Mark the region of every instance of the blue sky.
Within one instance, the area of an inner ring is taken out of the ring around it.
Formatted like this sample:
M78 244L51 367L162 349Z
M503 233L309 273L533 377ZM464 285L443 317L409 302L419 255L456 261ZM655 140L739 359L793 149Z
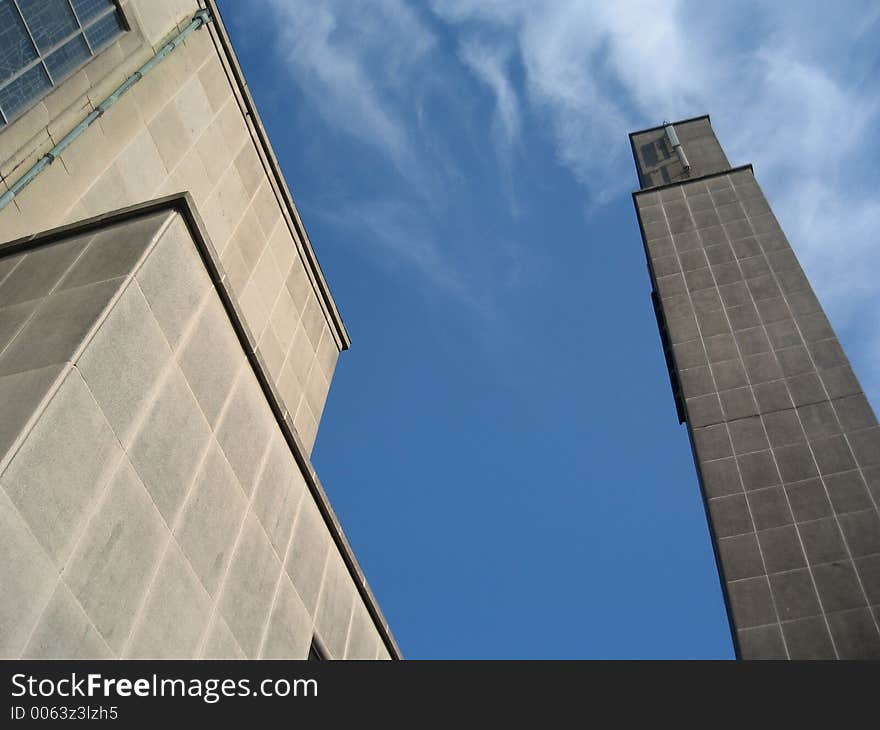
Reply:
M404 653L411 658L731 658L732 645L685 429L678 425L649 298L650 286L630 194L636 185L627 132L707 112L733 164L751 163L832 320L876 409L880 401L880 201L877 197L880 5L875 2L596 2L516 0L257 0L245 4L226 0L220 5L261 114L353 340L338 366L313 460Z

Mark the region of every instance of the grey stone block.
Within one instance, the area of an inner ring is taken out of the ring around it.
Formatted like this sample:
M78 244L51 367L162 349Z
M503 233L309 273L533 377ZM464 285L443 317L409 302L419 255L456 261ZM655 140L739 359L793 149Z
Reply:
M689 292L693 293L705 289L715 289L715 281L712 277L712 273L708 266L706 268L693 271L684 271L684 279Z
M721 362L713 362L711 367L715 382L719 391L729 391L733 389L748 385L748 379L740 358L730 360L726 360Z
M213 622L208 632L202 652L202 659L243 659L247 658L235 639L221 615L215 614Z
M767 573L776 573L804 567L806 562L797 531L794 525L789 524L764 530L757 535L766 567Z
M786 483L801 481L818 475L818 471L809 448L806 444L794 444L773 450L782 478Z
M736 461L734 458L727 458L714 461L702 463L701 469L702 481L708 498L727 496L731 494L741 493L743 489Z
M778 411L764 415L762 419L766 429L771 446L778 447L806 441L797 413L792 408L790 410Z
M729 537L755 531L745 497L741 494L709 500L709 509L716 537Z
M3 416L0 420L0 464L5 457L32 417L35 416L42 402L56 382L66 376L67 365L52 365L44 368L22 372L0 377L0 401L3 405Z
M728 285L742 280L743 276L737 263L731 262L716 265L712 267L712 272L719 286Z
M212 286L210 280L189 233L180 217L170 224L150 255L136 275L136 279L171 347L175 348L203 299Z
M799 524L798 528L809 564L820 564L847 559L847 552L837 522L833 517Z
M5 278L0 286L0 308L30 300L38 299L48 295L58 284L83 251L92 238L92 233L86 235L39 247L25 253L15 268Z
M171 351L137 284L132 282L119 299L79 359L78 368L106 418L121 442L130 445L135 424L152 396L152 392L171 356Z
M834 332L827 318L823 312L816 312L811 314L805 315L797 319L798 325L804 337L807 342L815 342L835 337Z
M42 302L42 299L35 299L0 308L0 354L18 334Z
M720 393L721 404L727 421L732 421L756 415L758 411L757 405L753 396L751 388L747 387L724 391Z
M722 424L693 429L693 435L699 459L707 461L722 458L733 454L731 445L726 426Z
M63 566L99 492L114 470L122 454L116 438L77 371L70 370L61 386L0 479L0 483L27 522L34 534L57 565Z
M779 625L774 624L738 630L737 635L741 658L745 660L783 660L788 658L785 645L783 641Z
M172 214L166 210L109 227L97 233L88 246L59 284L59 289L65 289L117 278L129 275L154 242L160 231Z
M782 623L782 629L791 660L812 660L835 659L836 657L824 616L818 616Z
M172 365L144 420L133 439L129 452L129 458L167 523L171 525L193 480L210 438L210 429L182 374L176 365Z
M812 571L824 610L828 615L832 612L845 610L866 605L866 599L860 587L855 571L851 562L847 560L842 560L835 562L813 566Z
M771 487L771 488L749 491L747 496L755 526L757 530L764 530L789 524L793 521L784 490L780 487Z
M778 350L799 345L802 345L802 339L793 319L785 319L773 322L766 326L767 333L774 349Z
M851 554L855 557L860 557L880 552L880 518L874 508L863 511L839 515L839 522Z
M765 332L763 327L759 326L737 332L735 336L740 350L743 356L748 356L770 351L770 343Z
M880 635L878 635L877 626L868 609L860 608L859 609L830 614L828 620L840 659L880 659Z
M732 328L736 332L743 330L749 330L758 326L760 322L756 308L752 303L729 308L727 312Z
M755 416L730 422L728 426L735 453L740 454L764 450L769 446L761 418Z
M784 380L779 380L766 383L762 383L754 386L753 391L760 413L765 414L780 410L788 409L792 408L793 404Z
M875 426L864 430L849 433L847 437L859 466L863 468L880 464L880 427Z
M786 490L794 517L798 523L830 516L832 511L825 489L821 480L815 478L786 485Z
M823 385L816 373L811 372L785 379L786 383L791 394L793 402L797 406L801 406L826 400L827 398Z
M209 423L215 424L222 408L232 389L236 375L245 363L246 358L226 313L217 298L209 297L200 313L189 338L177 356L180 367Z
M847 359L839 343L835 338L809 343L809 350L815 361L817 367L821 370L825 370L849 364Z
M313 621L288 577L284 575L281 580L269 622L262 657L268 659L306 659L311 645Z
M714 311L712 312L697 312L697 319L702 336L705 338L711 337L715 335L727 333L731 331L730 325L724 311Z
M762 576L728 583L728 594L735 623L737 627L746 628L770 624L776 622L776 615L767 578Z
M57 577L57 570L52 564L5 493L0 490L0 553L4 557L0 562L0 585L4 586L0 594L0 658L18 658L32 629L37 623L43 609L49 599Z
M681 270L688 272L702 270L709 267L706 255L702 249L696 249L694 250L682 252L676 260L680 260Z
M111 649L118 654L124 645L167 538L167 531L158 512L129 464L124 460L112 481L101 507L88 523L85 533L63 575L64 580Z
M364 605L359 601L355 601L351 622L351 626L345 652L345 659L360 660L373 659L376 655L377 648L380 638L372 620Z
M844 431L849 432L877 426L877 419L871 406L863 394L855 395L833 401L832 405Z
M754 533L746 533L740 535L719 539L718 544L725 581L731 581L760 576L764 575L765 569L756 537Z
M815 312L821 311L821 305L813 292L809 290L804 290L786 294L786 299L793 314L797 316L809 314Z
M859 470L830 475L824 477L825 484L836 514L840 514L870 509L873 505L864 481Z
M727 242L723 242L705 247L705 254L710 264L715 265L736 261L732 247Z
M858 381L849 364L841 367L821 371L820 375L822 383L827 390L829 396L833 399L841 398L850 395L857 394L862 391Z
M709 367L699 367L680 371L679 376L683 392L687 398L691 398L713 392L715 388Z
M268 539L255 516L249 511L224 585L219 605L222 614L241 648L249 658L257 658L265 624L269 617L273 597L281 566Z
M772 486L780 483L780 477L774 460L770 451L766 450L737 456L744 487L746 491Z
M760 245L755 237L745 237L733 241L732 244L737 259L753 259L763 252Z
M705 344L710 363L714 363L738 358L738 351L732 334L727 333L711 337L705 338Z
M753 385L780 379L784 376L778 361L772 352L766 352L750 356L744 358L744 365L750 381Z
M770 583L776 607L782 621L806 618L821 614L821 610L816 592L810 575L810 571L804 568L787 572L770 575Z
M262 457L267 449L270 435L277 427L265 397L253 373L248 369L244 369L236 382L228 405L216 432L217 439L246 494L250 495L254 487Z
M840 435L819 439L811 439L810 444L821 474L826 475L840 472L855 468L856 464L848 445L844 436Z
M176 529L175 536L197 575L210 594L215 596L230 559L235 537L238 533L247 508L247 501L235 475L218 445L212 442L195 482L192 493L186 504L180 523Z
M860 580L868 598L869 603L873 604L880 605L880 553L856 559L855 564Z
M254 495L253 508L280 559L284 560L297 511L306 491L305 482L285 440L276 428L271 437L268 455Z
M326 558L332 547L331 539L328 530L312 498L308 496L303 499L298 513L286 562L285 568L306 608L313 615L315 611L324 573Z
M694 367L704 366L708 363L702 340L698 339L694 339L686 342L675 344L673 347L674 355L677 367L683 369Z
M117 279L58 292L48 297L0 357L0 375L43 367L49 365L72 361L79 347L88 337L111 300L123 283L125 279Z
M716 288L712 287L693 292L691 297L693 304L694 311L699 314L723 310L723 304Z
M770 268L764 255L752 255L740 259L739 263L744 276L747 279L763 276L770 274ZM746 242L753 242L757 247L757 242L753 239L743 239L737 244L742 244Z
M26 659L114 659L114 655L63 582L57 582L55 591L43 613L22 655Z
M744 282L740 281L722 285L719 288L719 293L726 307L743 306L752 302L751 296Z
M341 659L344 655L356 593L355 588L347 569L338 553L331 550L327 565L315 616L316 631L329 652L331 658Z
M792 315L785 300L781 297L775 297L777 298L763 299L755 303L762 321L766 325L782 320L791 319Z
M786 377L790 377L814 370L813 363L805 347L801 345L796 346L776 351L776 355L779 360L783 372Z
M125 653L130 658L158 659L189 658L195 656L200 640L206 629L211 612L211 600L178 547L172 539L167 549L137 624L134 628L130 646Z

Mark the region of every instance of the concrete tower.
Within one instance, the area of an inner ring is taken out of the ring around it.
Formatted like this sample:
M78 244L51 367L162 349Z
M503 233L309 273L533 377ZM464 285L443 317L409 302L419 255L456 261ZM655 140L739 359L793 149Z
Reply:
M630 134L641 189L633 194L653 288L652 297L680 422L687 423L738 656L742 658L880 658L880 427L843 350L749 166L731 167L712 129L707 115Z

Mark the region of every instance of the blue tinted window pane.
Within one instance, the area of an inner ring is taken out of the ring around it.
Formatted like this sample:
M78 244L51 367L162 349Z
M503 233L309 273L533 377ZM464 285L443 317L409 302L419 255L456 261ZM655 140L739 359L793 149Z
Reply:
M81 23L84 25L90 20L105 12L109 9L114 8L114 3L110 0L72 0L72 4Z
M79 26L67 0L18 0L19 7L40 51L45 52L77 30Z
M18 13L10 0L0 0L0 81L5 80L37 57L36 53Z
M40 96L51 88L51 84L41 64L39 64L0 89L0 105L7 119L11 119L23 112L31 105L34 99Z
M89 49L82 36L79 35L46 58L45 62L54 83L58 83L90 57Z
M112 13L102 18L86 29L85 34L94 52L105 46L123 32L123 30L116 13Z

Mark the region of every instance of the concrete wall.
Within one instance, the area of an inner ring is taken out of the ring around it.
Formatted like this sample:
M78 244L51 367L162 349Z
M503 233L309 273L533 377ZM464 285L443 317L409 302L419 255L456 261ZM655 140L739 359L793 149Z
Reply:
M308 484L308 475L294 457L192 237L191 228L175 210L162 210L84 232L76 226L58 241L0 256L0 547L0 657L240 657L305 658L315 631L332 658L388 658L389 654L355 582L363 578L349 569Z
M272 151L259 140L260 119L246 114L245 99L233 79L236 62L222 51L220 23L196 32L114 106L0 214L0 242L171 193L189 190L221 256L250 328L306 448L311 451L340 349L347 347L347 337L319 270L308 262L314 257L309 241L297 232L301 222L272 173ZM4 191L160 47L169 34L188 23L199 5L191 0L129 0L122 5L133 28L0 134L0 189Z
M635 198L654 287L659 295L675 377L679 381L728 603L743 658L879 658L880 646L880 426L828 320L752 172L745 168L699 180L636 193Z

